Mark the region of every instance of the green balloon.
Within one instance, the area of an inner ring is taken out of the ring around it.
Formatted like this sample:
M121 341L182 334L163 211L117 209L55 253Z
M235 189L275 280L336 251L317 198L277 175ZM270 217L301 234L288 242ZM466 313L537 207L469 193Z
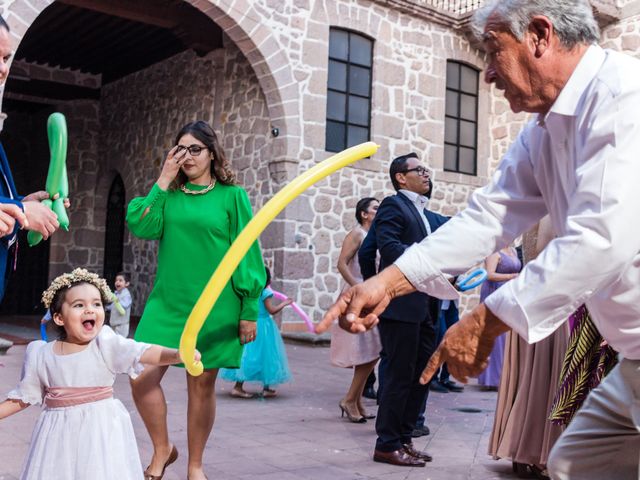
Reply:
M42 241L43 237L39 232L35 231L28 231L27 235L27 239L28 243L31 247L36 245Z
M64 200L61 198L59 198L55 200L54 199L52 209L57 216L61 227L67 232L69 228L69 219L66 210L64 206Z
M50 154L50 161L45 190L50 194L50 199L41 201L55 212L62 228L68 231L69 225L69 220L68 215L64 206L64 200L69 197L68 179L66 165L67 146L68 138L67 127L65 118L63 114L56 112L49 116L47 124L47 130L49 142ZM43 238L41 234L33 231L29 231L27 237L29 245L33 246L39 243ZM58 198L54 201L50 200L58 194Z
M49 116L47 124L47 128L50 152L50 162L46 184L46 190L52 197L57 194L62 195L63 180L66 175L67 135L67 129L65 117L60 113L54 113Z

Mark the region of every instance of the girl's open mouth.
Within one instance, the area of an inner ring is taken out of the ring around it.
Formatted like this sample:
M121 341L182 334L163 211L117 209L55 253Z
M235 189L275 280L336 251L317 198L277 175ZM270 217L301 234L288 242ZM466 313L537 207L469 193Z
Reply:
M81 323L86 331L90 331L94 328L95 324L95 320L86 320Z

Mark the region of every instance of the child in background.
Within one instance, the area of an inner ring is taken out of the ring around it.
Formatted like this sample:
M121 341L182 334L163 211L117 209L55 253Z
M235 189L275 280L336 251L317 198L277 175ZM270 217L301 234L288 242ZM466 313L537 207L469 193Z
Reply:
M270 387L290 381L291 377L283 340L277 326L271 316L279 312L294 301L289 298L278 304L273 303L273 293L269 286L271 279L270 271L265 266L266 274L266 284L260 298L256 338L253 342L245 344L243 352L240 369L222 369L220 374L222 379L236 382L231 392L232 396L240 398L250 398L254 395L243 390L243 383L247 381L259 382L263 384L263 398L276 396L276 391Z
M130 284L130 277L128 273L123 272L119 272L116 276L114 284L115 286L115 297L112 304L107 307L110 312L110 317L109 321L110 325L116 333L126 338L128 337L129 333L130 316L132 303L132 298L128 288Z
M112 294L105 280L81 268L57 277L43 294L43 304L51 310L52 320L61 330L60 338L53 342L33 341L27 347L20 383L0 405L0 420L33 405L45 403L33 432L29 449L20 478L24 480L56 479L129 480L143 480L143 474L131 420L127 411L120 401L113 398L113 385L116 373L125 373L134 378L143 370L142 364L165 365L180 363L178 350L138 342L118 336L107 326L103 326L105 314L103 305L108 302ZM177 459L177 451L173 450L167 465Z

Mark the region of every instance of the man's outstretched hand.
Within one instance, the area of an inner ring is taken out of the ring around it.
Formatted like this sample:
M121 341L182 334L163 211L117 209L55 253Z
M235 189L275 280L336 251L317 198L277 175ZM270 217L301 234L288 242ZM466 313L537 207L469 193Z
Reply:
M377 275L360 284L355 285L343 293L315 327L315 333L323 333L338 319L340 327L352 333L361 333L373 328L378 322L378 317L386 308L392 299L398 296L413 292L415 289L398 268L392 265Z
M420 383L427 384L441 365L446 362L450 374L463 383L467 383L469 377L478 375L488 366L488 359L493 347L495 340L499 335L508 331L509 327L499 320L484 304L480 304L468 314L463 316L458 322L448 329L441 343L430 359L421 376Z

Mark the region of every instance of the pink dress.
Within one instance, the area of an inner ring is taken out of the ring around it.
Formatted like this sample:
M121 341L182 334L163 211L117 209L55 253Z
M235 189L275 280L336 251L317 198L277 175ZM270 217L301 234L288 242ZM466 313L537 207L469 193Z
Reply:
M370 362L379 358L381 349L381 342L377 326L365 333L357 334L352 334L339 327L336 322L331 329L331 336L330 359L332 365L340 367L349 368ZM362 282L362 276L356 254L348 263L348 267L353 277ZM342 291L346 290L350 287L346 284Z

